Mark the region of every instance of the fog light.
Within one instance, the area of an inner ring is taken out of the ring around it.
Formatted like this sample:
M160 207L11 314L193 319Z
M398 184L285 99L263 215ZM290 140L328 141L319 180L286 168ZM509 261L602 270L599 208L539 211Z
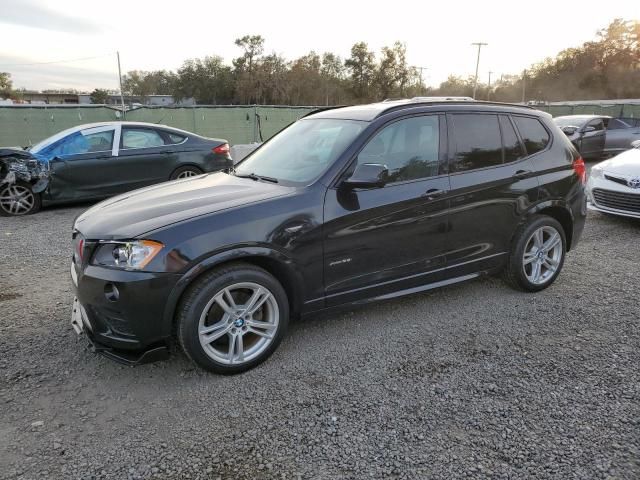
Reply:
M119 291L115 285L111 283L107 283L104 288L104 291L106 299L111 302L116 302L119 298Z

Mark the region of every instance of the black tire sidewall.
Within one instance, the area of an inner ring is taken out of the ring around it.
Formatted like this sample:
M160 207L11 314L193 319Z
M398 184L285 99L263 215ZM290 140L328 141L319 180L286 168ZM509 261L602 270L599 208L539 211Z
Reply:
M200 175L204 173L200 168L193 166L183 166L178 168L171 174L170 179L171 180L176 180L181 173L188 171L192 171Z
M558 221L551 217L547 216L537 215L521 229L516 241L515 247L512 252L509 267L511 271L510 273L524 290L533 292L540 291L550 286L556 279L562 270L566 256L566 236L563 227ZM529 281L525 274L523 266L523 257L527 242L534 231L544 226L551 226L560 234L562 243L562 256L557 270L547 281L542 284L535 284Z
M32 207L28 212L17 215L7 212L0 206L0 216L9 217L19 217L33 214L37 212L41 209L42 202L41 195L33 192L32 187L29 183L22 181L17 181L13 184L2 184L0 187L0 195L5 189L14 185L18 185L29 189L34 197L34 203Z
M218 275L208 275L195 283L194 287L186 295L181 307L178 319L178 334L180 342L188 357L201 367L205 369L216 373L229 374L241 373L254 367L266 360L277 348L287 330L289 318L289 306L286 293L280 283L272 276L262 269L249 267L237 267L230 270L225 269ZM230 285L243 282L251 282L259 284L267 288L274 296L278 306L280 316L275 337L267 349L250 362L231 366L217 362L206 354L199 340L198 327L201 314L212 297L222 289Z

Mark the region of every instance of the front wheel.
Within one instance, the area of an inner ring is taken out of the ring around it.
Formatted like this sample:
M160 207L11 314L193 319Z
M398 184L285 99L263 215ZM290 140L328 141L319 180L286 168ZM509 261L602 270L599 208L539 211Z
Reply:
M231 374L243 372L260 364L274 352L286 332L289 318L289 307L286 293L280 283L266 271L250 264L236 263L215 270L198 280L188 291L180 304L177 320L177 337L187 356L202 368L216 373Z
M519 231L514 240L508 263L504 273L505 280L513 286L519 289L532 292L543 290L553 283L562 269L566 252L566 241L564 229L554 218L542 215L536 215Z
M5 216L22 216L35 213L41 209L41 199L40 194L33 192L30 184L20 181L13 184L5 184L0 186L0 215Z

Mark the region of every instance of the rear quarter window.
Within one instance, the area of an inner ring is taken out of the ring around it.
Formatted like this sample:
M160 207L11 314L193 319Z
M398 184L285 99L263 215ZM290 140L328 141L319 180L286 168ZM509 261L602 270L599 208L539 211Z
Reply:
M550 135L538 119L529 117L512 116L514 122L519 132L526 149L528 155L534 154L545 149L550 141Z
M166 132L169 140L168 144L179 144L183 142L186 138L185 136L170 132Z

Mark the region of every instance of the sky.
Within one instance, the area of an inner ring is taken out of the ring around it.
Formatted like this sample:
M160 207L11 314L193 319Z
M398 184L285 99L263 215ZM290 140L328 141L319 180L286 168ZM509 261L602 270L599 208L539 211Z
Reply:
M265 53L275 52L290 60L314 50L319 53L330 51L347 58L353 43L364 40L375 53L398 40L406 44L409 64L423 69L425 83L435 86L452 74L465 77L475 73L477 49L472 42L485 42L480 58L479 79L485 83L491 70L493 80L504 74L514 74L568 47L581 45L616 18L640 19L640 0L562 2L556 0L502 1L493 0L475 1L457 0L453 1L397 0L393 1L327 0L316 2L283 0L226 2L187 0L172 3L146 0L110 0L106 2L79 0L0 0L0 70L11 73L15 88L42 89L72 88L89 91L95 88L118 89L116 51L120 51L123 74L130 70L177 69L185 59L219 54L229 63L242 53L233 40L247 34L261 34L265 39Z

